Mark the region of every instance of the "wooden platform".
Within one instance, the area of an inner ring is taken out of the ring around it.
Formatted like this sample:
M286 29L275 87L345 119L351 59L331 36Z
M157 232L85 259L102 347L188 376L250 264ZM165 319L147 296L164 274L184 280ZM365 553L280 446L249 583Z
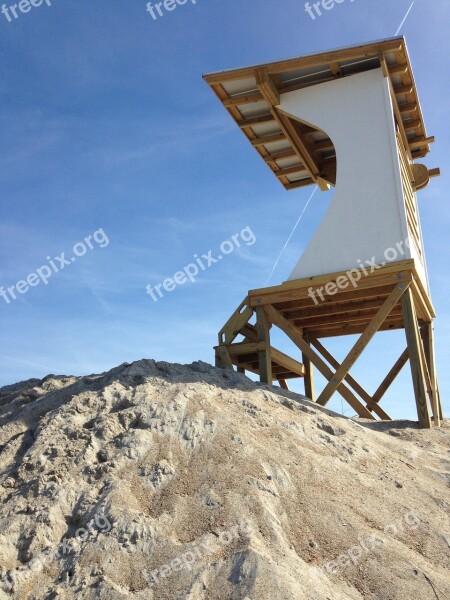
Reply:
M287 282L279 286L250 291L245 299L219 333L219 344L215 349L217 366L227 368L235 366L242 372L249 371L259 374L261 381L271 384L275 381L287 388L286 380L301 377L305 379L305 394L324 407L337 390L361 417L391 419L379 403L406 362L410 361L419 420L423 428L438 425L443 417L434 359L433 320L435 313L427 291L419 278L412 260L405 260L383 266L332 274ZM370 395L348 372L377 332L405 329L407 347L374 394ZM359 339L341 365L323 345L321 338L360 334ZM273 325L279 327L303 353L301 363L271 347L270 330ZM327 385L317 398L314 386L314 366L328 380Z

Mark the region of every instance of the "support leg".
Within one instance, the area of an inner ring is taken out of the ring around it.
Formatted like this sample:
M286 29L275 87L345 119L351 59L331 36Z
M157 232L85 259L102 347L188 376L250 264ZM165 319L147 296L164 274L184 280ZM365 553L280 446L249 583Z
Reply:
M307 355L303 351L302 356L302 361L304 365L305 369L304 384L305 392L305 396L315 402L317 398L315 390L314 373L314 367ZM306 334L304 337L305 342L309 344L309 340Z
M442 420L444 419L443 408L442 402L440 394L439 384L437 384L437 399L441 417L439 418Z
M443 418L443 413L438 390L438 384L437 379L435 358L434 341L434 332L432 323L424 323L421 329L426 364L427 364L431 390L434 421L437 426L440 426L440 422Z
M271 326L267 315L263 308L256 308L256 313L257 319L256 324L256 328L258 336L258 341L265 342L265 349L258 352L259 367L260 379L261 383L265 383L271 386L273 381L272 370L271 354L270 339L270 328Z
M431 422L427 398L426 382L425 377L425 366L423 363L422 354L420 345L422 344L419 331L417 316L415 308L413 295L410 288L402 298L402 308L410 361L413 382L416 402L419 422L421 427L426 428L431 428Z
M220 368L233 370L233 365L229 354L226 346L219 346L216 351L216 366Z

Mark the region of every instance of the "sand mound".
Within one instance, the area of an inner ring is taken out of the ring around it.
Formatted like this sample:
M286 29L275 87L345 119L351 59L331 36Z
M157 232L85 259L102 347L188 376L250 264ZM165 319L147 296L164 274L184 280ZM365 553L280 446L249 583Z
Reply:
M445 599L450 597L449 564L449 424L440 430L418 430L414 423L373 424L341 418L292 393L255 384L242 375L216 369L203 363L183 366L145 360L121 366L105 374L79 378L50 376L0 389L0 598L45 599L61 598L235 600Z

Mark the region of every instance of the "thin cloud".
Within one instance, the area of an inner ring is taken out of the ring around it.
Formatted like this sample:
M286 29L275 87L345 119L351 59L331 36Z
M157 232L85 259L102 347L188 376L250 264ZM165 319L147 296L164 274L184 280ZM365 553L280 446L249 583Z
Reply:
M278 264L290 241L297 228L303 217L313 197L318 189L318 186L316 186L306 203L298 219L284 245L279 255L274 264L271 272L268 278L266 283L269 283L276 269Z

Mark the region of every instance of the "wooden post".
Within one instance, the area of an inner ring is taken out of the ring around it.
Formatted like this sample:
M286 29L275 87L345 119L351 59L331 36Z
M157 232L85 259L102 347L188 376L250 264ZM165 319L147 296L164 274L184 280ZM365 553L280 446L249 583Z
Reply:
M428 377L433 414L433 418L435 425L439 427L442 419L442 407L440 403L437 386L437 381L434 348L434 340L433 323L423 323L420 331L422 338L424 352L423 357L426 364L427 370L426 376Z
M265 349L258 352L260 382L272 385L273 380L272 369L270 339L270 329L271 325L267 315L263 308L256 308L256 315L257 319L256 324L256 328L258 336L258 341L265 343Z
M221 359L217 348L216 347L215 354L215 364L216 368L224 368L224 366Z
M444 419L443 408L440 393L439 385L437 382L437 398L439 409L440 409L441 419L442 420Z
M316 395L314 377L314 367L312 363L306 354L302 351L302 361L305 367L304 386L305 392L305 396L315 402L317 398ZM304 337L305 342L309 344L309 340L307 334L305 334Z
M414 300L411 290L409 288L401 300L404 323L408 347L411 369L418 415L420 426L424 428L431 428L431 422L427 398L425 375L425 371L422 359L422 354L420 346L422 343L420 336L416 311L415 309Z
M232 362L226 346L218 346L216 353L216 365L220 368L234 370Z

